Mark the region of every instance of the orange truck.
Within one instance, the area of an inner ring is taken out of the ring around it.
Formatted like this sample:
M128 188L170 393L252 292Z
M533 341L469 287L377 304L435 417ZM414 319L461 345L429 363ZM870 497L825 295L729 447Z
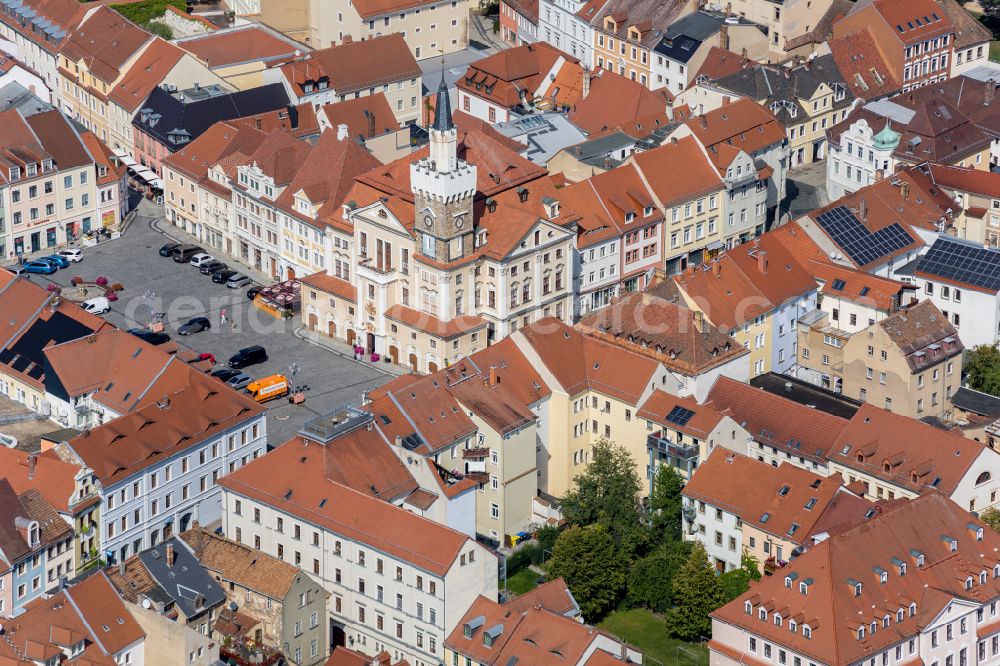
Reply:
M286 377L280 374L275 374L254 381L247 385L247 390L252 398L257 402L261 403L288 395L290 390L289 383Z

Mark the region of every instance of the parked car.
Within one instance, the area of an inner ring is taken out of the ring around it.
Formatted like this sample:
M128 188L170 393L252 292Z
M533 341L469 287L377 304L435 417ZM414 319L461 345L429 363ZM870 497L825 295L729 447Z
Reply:
M46 261L55 264L58 268L63 269L69 267L70 263L68 259L58 254L52 255L41 258L41 260Z
M199 265L199 272L204 275L210 275L216 271L228 268L228 265L218 260L212 260L212 261Z
M103 314L109 312L111 308L109 299L106 297L95 297L82 302L81 306L86 311L92 314Z
M28 273L34 273L48 275L55 273L58 269L53 263L40 260L35 260L24 265L24 270Z
M226 284L229 279L233 276L237 274L237 272L233 270L229 269L225 269L212 273L211 278L214 283L222 284Z
M241 369L251 365L266 362L268 358L265 348L259 345L255 345L247 348L241 349L228 360L228 367L236 369Z
M226 382L233 377L240 374L238 371L226 368L223 369L217 370L211 373L211 377L212 376L218 379L223 382Z
M27 273L26 269L21 265L13 265L9 266L5 266L4 269L16 275L21 275Z
M203 252L196 254L192 256L189 263L193 266L199 268L203 265L216 260L213 256Z
M250 300L254 300L256 297L264 287L259 285L256 285L247 290L247 298Z
M253 381L252 377L245 373L238 373L225 382L232 388L237 390L241 390L245 388Z
M181 243L173 242L169 242L159 247L159 255L162 257L171 257L173 253L173 250L182 245Z
M70 262L75 263L81 262L83 259L83 253L81 249L77 248L69 248L60 250L58 254L65 258Z
M190 244L184 244L174 248L172 252L172 257L175 262L180 263L187 263L196 255L204 253L204 250L198 246Z
M171 339L169 335L161 332L154 332L141 328L134 328L127 331L130 333L152 345L160 345L170 341Z
M210 329L211 329L211 323L206 317L194 317L178 328L178 334L184 336Z
M232 289L239 288L251 283L251 279L243 273L237 273L229 278L226 283L227 287Z

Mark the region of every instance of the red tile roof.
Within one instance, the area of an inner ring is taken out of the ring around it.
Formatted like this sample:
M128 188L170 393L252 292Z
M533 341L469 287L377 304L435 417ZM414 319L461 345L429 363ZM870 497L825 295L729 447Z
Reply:
M785 129L769 110L747 98L740 98L724 106L701 115L690 118L685 123L706 149L721 143L727 143L750 154L774 144L782 142L786 139Z
M971 167L963 167L932 163L926 166L932 183L955 192L965 192L1000 199L1000 173L989 171L977 170Z
M711 192L722 191L725 187L718 172L712 165L703 149L693 137L687 136L676 141L669 142L656 148L633 155L630 159L643 173L645 182L651 186L658 200L665 208L703 196ZM671 171L673 177L663 179L660 175ZM678 164L686 165L683 170L673 169Z
M352 303L356 302L356 287L347 281L324 272L319 272L299 279L304 284L337 296Z
M699 267L685 272L673 278L677 285L697 306L711 322L725 331L734 330L745 323L817 288L816 282L810 274L779 241L766 235L756 240L730 249Z
M869 28L861 31L830 39L828 44L838 68L844 81L855 96L865 100L873 100L893 94L901 89L901 84L895 77L878 43Z
M75 507L75 477L81 470L80 466L66 462L53 455L39 455L5 447L0 447L0 479L5 479L17 494L21 494L31 489L37 489L56 510L63 513L71 513ZM34 455L34 470L32 474L30 459Z
M152 42L132 65L111 91L109 98L130 113L135 112L149 96L155 86L160 84L185 54L183 50L158 37L154 37Z
M568 115L569 120L588 135L618 128L633 138L649 136L656 128L669 124L667 108L673 97L664 87L653 91L638 82L604 69L598 69L591 77L589 94L577 102Z
M833 666L856 664L920 634L948 606L956 601L978 606L1000 595L1000 581L990 571L996 562L1000 536L990 528L983 528L983 540L977 540L977 532L984 524L940 493L932 492L913 500L891 504L875 517L812 546L774 575L764 578L740 597L711 614L714 619L785 647L812 660ZM858 628L877 623L877 632L865 631L862 640L858 638ZM734 651L736 660L749 663L742 646ZM790 631L786 620L797 619L798 631ZM772 617L776 611L786 622L779 626ZM988 571L984 584L979 582L979 572ZM803 635L803 624L811 627L810 637ZM720 632L711 647L725 640ZM766 619L760 619L759 610L767 610ZM971 589L965 589L968 576L973 582ZM902 612L902 621L897 620L896 611ZM887 581L880 581L883 570Z
M325 105L318 112L326 117L332 131L336 134L341 124L347 125L348 133L351 138L363 143L367 139L398 131L400 125L383 92Z
M637 412L637 416L667 428L687 434L700 440L707 440L712 431L727 414L728 410L720 411L709 405L699 404L693 397L679 397L658 389L644 402ZM676 408L688 409L692 414L689 420L682 425L666 418Z
M474 542L459 532L326 478L321 446L302 447L294 446L278 448L219 480L219 484L229 491L268 505L275 510L291 514L343 537L379 550L439 576L444 576L457 561L459 553ZM364 523L359 523L358 516L365 516Z
M257 61L269 63L293 58L301 55L302 47L279 33L256 24L218 31L180 40L175 43L178 47L194 55L211 69L220 68Z
M816 463L825 463L829 451L834 447L847 424L847 420L809 407L785 398L725 377L718 377L706 399L706 403L718 410L730 410L733 419L748 431L755 441Z
M905 293L916 288L912 285L846 267L832 262L810 259L803 265L817 280L822 282L820 290L826 296L846 299L864 306L876 308L884 312L895 312L905 301ZM843 287L837 288L839 283L843 283Z
M473 96L481 98L504 108L513 108L521 104L522 91L528 96L527 103L532 103L537 95L551 100L550 88L560 91L553 101L558 105L576 105L582 93L582 78L584 71L577 59L544 42L536 42L506 49L471 64L463 77L459 78L456 84L458 88ZM556 76L577 85L570 87L555 85L547 78L557 66Z
M83 64L89 73L108 84L112 84L117 80L128 61L152 39L153 35L125 18L116 11L107 6L100 6L77 28L73 30L60 47L60 53L71 62Z
M866 6L871 5L878 16L889 26L893 35L906 44L913 44L953 32L953 25L951 21L934 0L870 0L870 2L860 3L849 12L849 16L863 10Z
M710 79L722 78L739 72L747 68L760 64L744 56L713 45L709 50L701 66L693 80L696 82L698 78L703 77Z
M346 41L342 44L307 52L305 57L282 66L281 71L297 96L309 95L303 87L308 81L314 85L312 92L320 92L316 86L325 78L330 88L341 94L421 77L421 70L400 32L386 35L358 41Z

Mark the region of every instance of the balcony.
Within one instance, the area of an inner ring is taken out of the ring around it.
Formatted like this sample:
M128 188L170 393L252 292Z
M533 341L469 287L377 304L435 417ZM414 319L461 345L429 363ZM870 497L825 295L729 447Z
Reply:
M362 257L358 263L356 273L359 278L363 278L380 285L387 285L395 281L397 274L396 269L386 265L379 265L373 261L371 257Z
M697 461L701 448L697 445L678 444L660 430L649 434L647 437L647 448L652 451L656 451L662 456L667 456L678 459L685 462L692 461Z
M467 478L471 479L477 483L481 484L485 484L489 482L489 474L486 472L466 472L463 476Z
M472 448L470 449L463 449L462 454L463 458L467 460L482 460L489 456L490 452L489 448Z
M757 181L757 172L750 170L746 173L741 175L734 175L732 178L728 177L724 178L727 189L732 190Z

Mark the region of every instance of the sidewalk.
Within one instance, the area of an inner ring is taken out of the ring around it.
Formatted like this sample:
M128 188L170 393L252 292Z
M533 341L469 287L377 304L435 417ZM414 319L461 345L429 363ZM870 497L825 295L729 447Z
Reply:
M354 357L353 349L345 342L328 337L316 332L308 330L305 326L299 326L292 332L296 337L352 362L369 367L388 376L401 376L410 373L409 368L379 361L374 363L368 360L357 361Z

